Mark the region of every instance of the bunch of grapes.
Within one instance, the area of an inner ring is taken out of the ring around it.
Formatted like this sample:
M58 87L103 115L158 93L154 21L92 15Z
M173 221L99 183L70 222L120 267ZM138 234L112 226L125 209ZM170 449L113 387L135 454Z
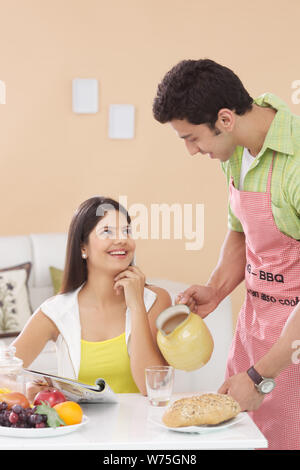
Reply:
M9 410L6 402L0 402L0 426L3 426L17 428L42 428L47 427L47 415L35 413L37 407L31 408L24 408L18 404L13 405Z

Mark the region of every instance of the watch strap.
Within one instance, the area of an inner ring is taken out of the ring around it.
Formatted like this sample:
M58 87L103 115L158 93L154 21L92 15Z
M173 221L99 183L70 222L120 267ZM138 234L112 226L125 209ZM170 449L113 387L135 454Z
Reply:
M263 381L263 377L259 374L253 366L247 370L247 372L249 376L256 385L258 385Z

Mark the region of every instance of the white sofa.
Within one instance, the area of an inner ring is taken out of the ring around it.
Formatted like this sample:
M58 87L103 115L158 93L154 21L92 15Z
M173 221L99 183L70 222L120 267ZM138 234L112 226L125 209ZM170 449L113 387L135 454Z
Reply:
M62 269L64 265L67 237L66 233L48 233L44 234L34 234L19 236L0 237L0 269L20 264L29 261L33 264L29 280L29 293L32 307L34 311L47 298L53 295L53 289L49 269L50 265ZM231 306L230 299L226 298L213 313L208 316L205 321L213 336L215 345L214 351L209 363L197 371L187 372L176 370L174 391L179 392L205 390L216 391L223 382L226 364L226 360L233 335ZM49 342L44 349L31 365L32 369L43 371L56 374L56 361L55 346L54 342ZM186 284L158 278L147 278L147 282L164 288L169 292L173 301L178 293L188 287ZM0 338L0 347L10 343L13 338Z

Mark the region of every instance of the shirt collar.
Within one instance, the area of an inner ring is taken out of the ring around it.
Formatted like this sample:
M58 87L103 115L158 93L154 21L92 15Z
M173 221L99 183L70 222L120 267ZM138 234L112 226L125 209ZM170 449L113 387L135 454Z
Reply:
M270 93L265 93L253 101L258 105L266 107L270 106L278 111L277 112L272 122L267 134L262 148L259 154L262 155L265 151L268 148L284 154L292 155L294 152L292 141L291 128L291 113L286 103L276 96Z

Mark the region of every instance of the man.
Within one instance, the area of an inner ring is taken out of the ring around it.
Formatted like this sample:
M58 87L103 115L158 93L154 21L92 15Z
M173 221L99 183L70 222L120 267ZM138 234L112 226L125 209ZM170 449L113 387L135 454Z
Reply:
M170 70L159 85L153 106L154 118L162 123L169 123L184 141L190 154L208 154L211 158L220 160L229 185L228 230L217 265L205 286L194 285L181 294L177 301L186 304L203 318L213 311L224 298L231 293L240 282L245 279L246 290L245 301L240 313L227 365L226 379L218 392L231 394L251 415L268 440L270 449L300 449L300 441L300 348L300 124L300 117L291 114L285 103L269 92L253 100L237 76L229 69L209 59L199 60L184 60Z

